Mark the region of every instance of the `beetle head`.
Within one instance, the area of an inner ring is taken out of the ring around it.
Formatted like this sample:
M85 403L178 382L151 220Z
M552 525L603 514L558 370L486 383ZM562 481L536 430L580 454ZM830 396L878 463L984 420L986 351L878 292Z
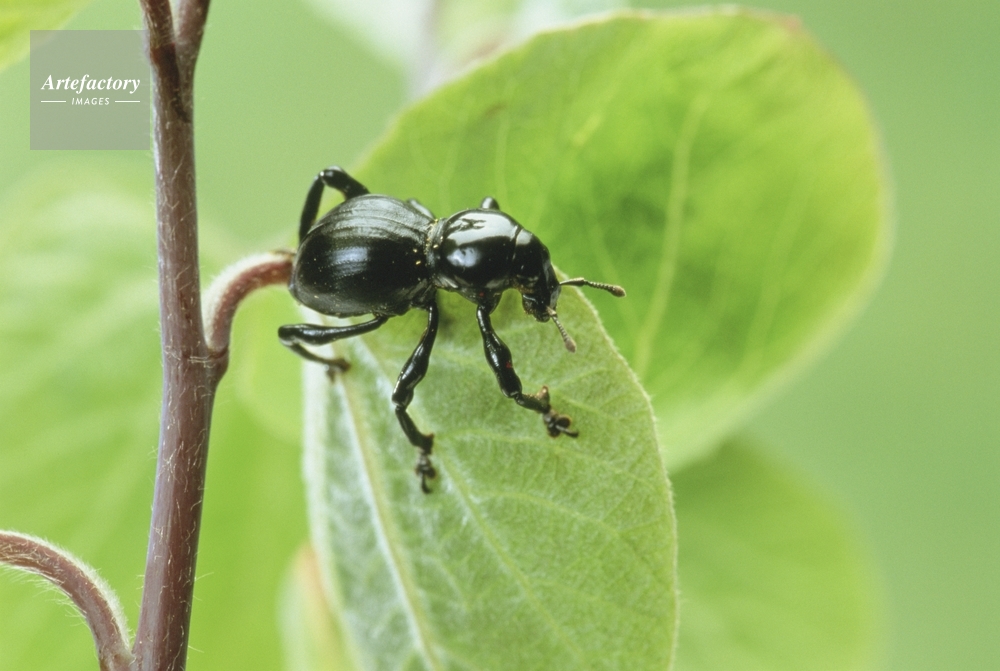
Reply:
M522 304L525 311L541 322L552 320L556 325L568 350L572 352L576 350L576 345L559 321L556 309L561 290L561 286L555 274L547 248L538 238L522 228L516 236L514 253L512 261L515 285L522 295Z
M522 228L516 234L512 263L514 286L522 295L522 303L525 311L542 323L551 319L559 330L566 348L573 353L576 349L576 345L559 320L556 309L562 286L586 286L606 291L617 297L625 297L625 291L620 286L590 281L579 277L560 282L557 278L551 262L548 250L538 238L528 231Z
M522 303L525 311L539 321L548 321L551 315L555 311L561 288L553 269L548 250L542 242L530 232L522 228L516 235L512 264L515 286L522 295Z

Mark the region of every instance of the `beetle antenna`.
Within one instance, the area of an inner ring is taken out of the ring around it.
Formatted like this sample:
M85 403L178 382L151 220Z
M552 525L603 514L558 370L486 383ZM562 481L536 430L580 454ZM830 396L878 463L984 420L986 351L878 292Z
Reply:
M560 285L567 286L587 286L604 290L617 297L623 297L627 294L621 286L611 284L594 282L579 277L560 282Z
M562 337L567 350L572 353L576 353L576 343L562 325L558 319L556 311L550 307L547 308L549 316L550 316L557 327Z

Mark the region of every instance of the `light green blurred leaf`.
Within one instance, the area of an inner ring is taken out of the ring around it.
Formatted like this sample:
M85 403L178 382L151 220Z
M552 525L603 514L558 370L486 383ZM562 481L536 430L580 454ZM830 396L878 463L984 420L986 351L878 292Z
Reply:
M521 40L541 30L583 15L620 8L628 5L625 0L370 0L362 4L349 0L308 0L323 14L353 31L382 56L403 66L412 79L411 90L426 90L474 61Z
M0 70L21 59L29 51L29 39L31 30L59 29L74 15L88 4L90 0L1 0L0 5Z
M425 315L417 310L393 321L369 336L338 342L337 352L352 363L332 386L321 367L307 364L307 481L314 543L334 596L335 612L353 641L362 668L611 669L666 669L671 658L676 620L673 517L668 483L659 457L648 400L602 330L596 316L577 290L564 292L559 313L580 347L575 355L566 352L555 328L526 317L510 292L495 313L494 325L511 350L527 391L548 384L554 408L571 416L580 437L550 439L539 416L503 397L485 360L473 304L454 294L441 295L442 322L427 377L417 389L410 411L420 428L435 433L434 463L439 473L430 495L422 494L413 467L417 451L408 443L392 411L391 388L424 327Z
M682 615L675 669L679 671L800 671L840 671L873 668L878 617L869 562L842 517L798 477L779 468L745 445L731 442L705 460L674 473L679 538L679 575L682 599Z
M131 625L135 626L144 565L155 464L161 384L157 310L155 222L147 174L103 173L99 161L53 163L49 167L24 179L0 196L0 459L0 526L38 535L63 545L95 567L120 595ZM213 423L189 669L278 668L282 659L275 619L276 596L290 555L306 535L298 434L292 440L273 417L260 418L257 408L268 403L291 414L288 422L298 424L301 415L296 361L277 342L275 327L296 314L286 292L278 290L254 296L236 320L231 373L220 388ZM90 632L63 602L9 572L0 572L0 671L93 670L96 664ZM270 337L272 358L287 367L287 375L256 379L258 406L243 403L236 380L254 379L244 367L260 329ZM226 258L239 252L223 245Z
M545 34L441 90L405 112L359 173L374 191L419 198L441 215L473 205L488 194L549 245L554 261L568 273L621 284L630 292L626 300L594 296L604 323L652 397L668 465L676 465L717 444L759 403L824 346L858 308L879 275L888 248L887 199L876 133L865 100L836 62L790 19L730 9L673 15L627 14Z
M331 613L322 582L321 570L315 552L307 545L296 556L291 566L283 589L280 612L287 671L349 671L357 667L350 663L344 639Z
M254 407L242 403L236 383L245 354L240 345L248 337L244 329L260 322L249 313L256 312L275 318L266 332L274 339L273 357L284 361L293 374L297 364L277 342L275 324L281 323L281 314L294 313L287 292L275 291L256 297L237 318L231 373L219 388L213 420L208 474L191 633L190 671L208 671L282 668L282 651L277 618L279 590L285 578L288 560L308 534L301 474L301 437L291 440L273 430L273 425L259 417ZM286 398L292 400L292 415L301 422L300 381L293 376L287 388L282 377L270 379L260 392L261 398ZM242 317L251 317L241 325Z
M32 174L0 197L0 402L0 526L57 541L97 569L120 595L132 624L144 560L157 429L160 382L152 208L147 199L132 195L145 189L119 176L107 176L74 162ZM34 588L12 582L4 573L0 579L0 669L94 669L96 664L89 632Z

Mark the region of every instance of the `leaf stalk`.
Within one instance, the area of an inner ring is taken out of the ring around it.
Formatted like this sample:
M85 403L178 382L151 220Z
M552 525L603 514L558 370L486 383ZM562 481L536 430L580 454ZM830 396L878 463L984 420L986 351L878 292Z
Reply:
M129 671L134 660L128 644L128 632L121 609L112 590L89 566L69 553L39 538L11 531L0 531L0 563L40 575L48 580L65 593L77 607L86 620L94 638L101 671Z

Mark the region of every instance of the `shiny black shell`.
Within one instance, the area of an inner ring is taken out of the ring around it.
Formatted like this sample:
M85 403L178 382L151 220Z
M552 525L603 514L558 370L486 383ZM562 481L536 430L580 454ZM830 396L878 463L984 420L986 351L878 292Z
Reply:
M444 220L435 229L428 254L430 266L434 272L433 279L435 286L460 293L474 302L481 302L485 295L498 294L514 286L512 263L519 238L529 234L507 215L495 210L472 209L459 212Z
M548 320L548 307L556 305L561 290L552 268L548 250L540 240L505 213L494 209L471 209L459 212L444 220L435 227L428 252L428 265L433 272L432 281L437 287L457 292L476 304L489 306L490 312L498 303L503 292L513 288L522 293L525 310L541 321Z
M409 204L391 197L371 194L355 197L345 201L322 217L300 243L289 290L299 302L323 314L344 317L372 314L391 316L403 314L413 307L425 306L435 292L428 267L426 249L435 220Z

